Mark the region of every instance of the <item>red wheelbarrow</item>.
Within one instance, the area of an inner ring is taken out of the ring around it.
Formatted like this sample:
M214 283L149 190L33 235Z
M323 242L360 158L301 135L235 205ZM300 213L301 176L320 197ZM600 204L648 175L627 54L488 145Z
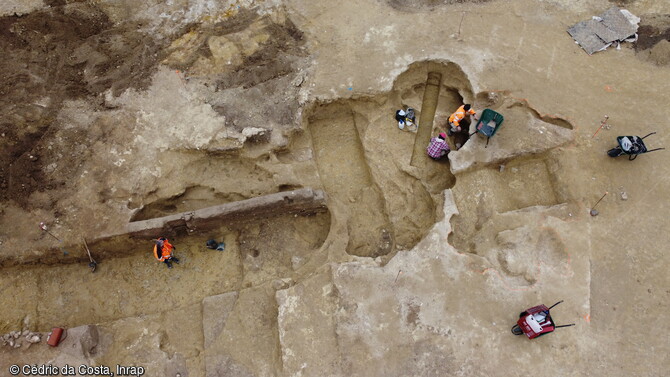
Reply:
M516 325L513 326L511 330L514 335L520 335L525 334L529 339L533 339L554 331L556 328L573 326L576 324L572 324L557 326L554 322L550 314L550 309L563 302L562 300L547 308L545 305L539 305L528 309L520 313L519 318Z

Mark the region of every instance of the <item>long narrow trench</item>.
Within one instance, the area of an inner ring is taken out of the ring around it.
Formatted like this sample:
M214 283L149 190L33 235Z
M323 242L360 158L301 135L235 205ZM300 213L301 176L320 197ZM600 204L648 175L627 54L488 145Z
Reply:
M335 215L346 214L349 238L346 252L353 255L374 257L387 254L393 247L393 228L385 208L384 198L379 188L373 181L365 156L363 146L355 126L354 116L350 107L340 102L317 107L309 118L309 130L311 134L315 159L323 185L330 198L329 206Z
M439 72L429 72L426 83L421 109L421 115L419 121L419 126L415 140L411 162L411 166L420 167L424 166L429 159L425 153L427 144L429 144L433 127L433 123L438 103L441 84L442 76Z
M159 313L169 310L200 305L205 297L259 285L270 280L293 275L292 257L296 256L306 260L324 242L330 228L330 214L326 212L308 216L285 215L218 229L206 234L170 238L177 248L174 253L181 261L170 269L155 260L152 254L152 243L147 241L146 247L127 257L100 259L96 273L91 273L84 263L41 266L17 266L3 268L0 274L0 289L13 294L4 296L0 310L0 333L22 328L26 316L32 330L47 331L55 326L70 327L93 323L102 323L128 317ZM225 241L226 250L222 252L205 248L205 242L209 237Z

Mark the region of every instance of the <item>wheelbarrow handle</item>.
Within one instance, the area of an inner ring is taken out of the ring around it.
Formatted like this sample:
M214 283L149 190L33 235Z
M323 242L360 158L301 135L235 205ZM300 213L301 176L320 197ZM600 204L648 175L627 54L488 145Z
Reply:
M641 138L641 139L645 139L647 137L651 135L656 134L656 132L651 132L653 133L650 133Z
M572 324L564 325L556 326L553 328L557 328L566 327L575 326L575 325L573 322Z
M562 300L558 302L548 308L549 310L561 303L564 301Z

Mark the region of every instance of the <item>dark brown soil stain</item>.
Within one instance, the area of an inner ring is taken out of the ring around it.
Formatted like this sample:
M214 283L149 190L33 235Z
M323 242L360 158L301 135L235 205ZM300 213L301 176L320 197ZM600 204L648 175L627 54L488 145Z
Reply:
M83 98L98 95L110 89L116 95L130 87L141 89L149 85L150 75L146 74L159 62L158 51L160 47L153 37L138 31L138 25L130 24L113 25L105 13L89 3L56 0L48 2L51 7L22 16L8 16L0 18L0 63L4 67L0 76L0 94L3 98L0 111L4 116L0 129L3 135L0 139L0 201L13 199L24 207L28 207L28 197L32 192L46 190L56 186L57 182L44 181L41 153L46 149L44 138L64 100Z
M637 52L653 48L657 43L663 40L667 40L670 41L670 14L665 14L663 15L645 15L641 16L640 26L638 30L638 40L635 44L635 49Z
M241 87L246 89L279 77L285 76L293 72L295 62L306 55L300 48L304 43L304 35L289 19L283 24L271 24L264 30L273 36L261 49L252 55L245 58L239 69L228 74L223 75L217 83L218 88Z
M223 69L217 74L216 83L217 90L236 88L246 89L290 74L296 71L297 62L308 55L303 47L305 40L303 33L291 20L287 18L279 22L271 21L268 16L261 16L250 10L241 10L240 12L222 22L217 23L212 26L192 25L186 32L198 32L199 48L195 49L196 53L192 54L179 63L169 62L170 67L188 72L193 64L201 57L208 58L213 57L208 45L210 38L224 36L248 30L252 24L260 22L265 25L257 32L270 34L270 39L262 43L260 49L251 55L244 57L243 61L232 70Z
M262 16L251 10L242 10L224 21L213 25L193 24L187 31L192 35L194 47L185 49L180 46L172 46L166 50L170 54L166 63L172 68L182 70L193 77L203 76L210 82L214 82L214 88L219 94L209 102L213 109L226 118L226 123L240 131L247 127L260 127L269 120L287 128L296 127L299 105L297 95L300 86L304 79L299 77L309 55L304 34L286 15L280 12L276 17ZM242 51L246 50L244 42L260 36L257 48L248 54L240 52L240 60L230 65L224 64L205 69L198 65L204 61L215 61L214 54L210 49L211 39L225 37ZM173 58L172 53L177 51L181 53L178 58Z

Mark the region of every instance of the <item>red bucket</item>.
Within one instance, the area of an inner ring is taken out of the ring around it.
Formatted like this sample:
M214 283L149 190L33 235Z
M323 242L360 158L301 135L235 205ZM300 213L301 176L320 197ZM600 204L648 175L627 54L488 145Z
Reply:
M49 335L47 342L48 345L54 347L58 346L59 342L60 342L62 334L63 334L64 330L63 328L53 328L51 333Z

